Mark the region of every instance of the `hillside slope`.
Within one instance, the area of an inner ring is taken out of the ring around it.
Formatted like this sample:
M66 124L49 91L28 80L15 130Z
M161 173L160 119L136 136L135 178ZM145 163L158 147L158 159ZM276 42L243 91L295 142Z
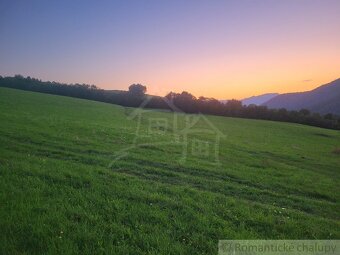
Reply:
M181 137L182 132L174 136L174 113L151 110L135 112L136 108L126 108L114 105L78 99L4 88L0 88L0 254L217 254L218 239L340 239L339 201L340 197L339 178L340 156L333 152L340 144L340 132L295 124L212 116L178 115L178 128L184 131L187 124L190 130L195 126L195 131L209 130L214 132L193 132L188 135L187 144ZM220 142L216 144L216 131L223 133ZM155 131L150 123L160 123ZM218 153L219 165L215 160L215 149Z
M242 104L244 105L248 105L252 104L257 105L261 105L265 103L280 94L276 93L268 93L266 94L261 95L257 96L254 96L247 98L241 100Z
M334 81L319 87L313 90L305 92L281 94L277 96L263 104L264 105L270 108L285 108L289 110L299 110L303 108L308 109L313 112L317 112L322 114L331 113L335 114L340 115L340 78Z

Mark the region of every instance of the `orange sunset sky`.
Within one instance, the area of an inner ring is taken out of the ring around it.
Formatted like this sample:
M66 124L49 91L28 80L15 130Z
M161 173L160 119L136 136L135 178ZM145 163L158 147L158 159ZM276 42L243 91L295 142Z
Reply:
M0 32L2 36L0 44L0 76L20 74L46 80L51 80L69 83L83 83L94 84L105 89L127 89L131 83L141 83L147 86L149 94L164 95L171 91L180 92L184 90L198 96L214 97L220 99L240 99L255 95L274 92L283 93L309 90L340 77L340 0L296 0L274 1L269 0L215 1L151 1L57 1L53 2L39 1L3 1L0 5Z

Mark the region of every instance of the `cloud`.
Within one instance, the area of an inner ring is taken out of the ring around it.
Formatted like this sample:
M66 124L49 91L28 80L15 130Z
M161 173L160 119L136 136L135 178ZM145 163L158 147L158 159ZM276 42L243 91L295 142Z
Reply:
M304 79L306 80L302 80L302 82L311 82L313 80L309 79Z

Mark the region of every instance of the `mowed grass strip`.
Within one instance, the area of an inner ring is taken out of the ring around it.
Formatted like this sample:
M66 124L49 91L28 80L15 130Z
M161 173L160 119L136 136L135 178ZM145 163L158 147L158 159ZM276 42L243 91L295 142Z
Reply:
M149 129L149 118L165 118L171 127L173 120L173 113L155 110L143 112L141 121L128 118L135 109L78 99L0 88L0 254L217 254L218 239L340 239L339 177L340 157L336 152L340 146L340 133L336 131L288 123L206 116L211 123L225 135L219 146L219 164L214 164L213 155L201 157L188 153L185 161L180 161L184 150L180 143L171 143L174 131L170 128L150 137L137 137L143 145L134 147L137 129L147 133ZM210 135L196 134L195 138L214 144L214 140ZM184 127L189 115L179 114L179 126ZM122 152L127 153L118 160L112 161ZM205 121L196 124L202 128L206 127Z

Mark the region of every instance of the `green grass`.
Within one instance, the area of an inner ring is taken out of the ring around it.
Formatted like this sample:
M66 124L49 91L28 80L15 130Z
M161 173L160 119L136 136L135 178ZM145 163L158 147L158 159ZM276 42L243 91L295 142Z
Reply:
M111 162L120 151L133 145L138 121L127 117L136 109L102 103L4 88L0 88L0 254L217 254L218 239L340 239L339 201L340 197L339 179L340 155L334 152L340 147L340 132L295 124L210 116L206 116L225 136L221 141L219 149L220 164L215 166L212 155L207 157L188 154L185 162L180 161L183 151L180 144L165 144L172 139L172 128L161 134L141 138L137 142L152 144L131 148L121 160ZM159 111L145 111L142 116L140 130L147 133L150 118L165 118L172 124L173 113ZM215 138L208 134L193 134L193 137L209 141L212 146ZM196 116L179 114L179 126L184 127L186 118ZM208 126L201 120L197 125L202 128Z

